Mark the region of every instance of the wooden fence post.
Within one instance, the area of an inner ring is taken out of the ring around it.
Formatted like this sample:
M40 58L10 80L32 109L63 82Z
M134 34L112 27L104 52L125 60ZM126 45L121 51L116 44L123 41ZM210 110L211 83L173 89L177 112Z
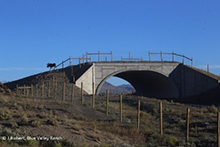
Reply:
M57 79L55 77L55 81L54 92L54 99L56 99L57 93Z
M26 95L29 96L29 86L26 86Z
M139 132L140 126L140 104L141 104L140 100L138 100L138 104L137 115L137 129Z
M161 61L163 61L163 54L161 50L160 55Z
M186 142L190 141L189 140L189 118L190 112L190 108L187 108L186 122Z
M36 91L36 97L38 97L38 84L34 85L36 86L35 93Z
M83 82L81 82L81 102L82 106L84 103L83 90Z
M23 88L21 85L19 88L19 94L21 97Z
M49 98L50 96L50 82L48 82L48 94L47 94Z
M163 109L162 102L159 103L160 111L160 134L163 135Z
M71 66L71 75L73 83L75 82L75 77L73 71L73 66Z
M94 92L95 88L95 83L93 81L92 86L92 109L96 108L95 107L95 90Z
M63 83L63 93L62 100L64 103L65 99L65 80Z
M23 90L24 88L23 92L24 90L24 97L26 94L26 86L24 84Z
M29 89L27 85L25 85L26 95L27 96L29 96Z
M120 121L122 124L122 103L123 103L122 99L122 95L120 95Z
M71 77L73 77L73 66L71 66Z
M24 87L26 86L23 86L22 89L22 94L24 97L25 93L25 88Z
M44 93L44 82L42 82L41 91L41 96L43 99Z
M73 104L74 103L73 98L74 100L75 90L75 84L72 84L72 88L71 97L71 103Z
M73 74L72 78L74 84L75 82L75 76Z
M17 95L20 95L20 88L17 84L17 91L16 89Z
M98 50L98 62L100 62L100 52Z
M220 147L220 112L218 110L217 117L217 130L218 128L217 135L217 141L218 145L216 146Z
M20 95L24 95L24 91L23 93L24 89L22 85L20 88Z
M34 94L33 89L33 84L31 84L31 96L33 97Z
M28 97L29 95L29 88L30 90L29 86L26 86L26 91Z
M18 85L16 85L16 93L18 96Z
M21 94L21 87L19 87L19 92L18 90L20 96Z
M79 57L79 68L81 68L81 59Z
M106 90L106 116L108 116L109 110L109 90Z

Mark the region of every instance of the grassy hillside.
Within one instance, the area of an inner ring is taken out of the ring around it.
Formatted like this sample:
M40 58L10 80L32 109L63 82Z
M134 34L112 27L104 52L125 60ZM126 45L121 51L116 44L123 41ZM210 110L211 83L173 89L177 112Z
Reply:
M6 88L1 88L0 99L0 146L50 146L54 147L63 146L101 146L105 147L112 146L121 146L125 147L134 146L204 146L217 146L217 115L218 109L214 106L194 106L171 102L163 100L163 114L164 136L160 135L159 126L159 104L160 100L128 95L123 95L123 118L121 123L120 120L119 95L110 95L109 112L108 116L106 116L106 99L104 95L95 96L95 109L91 109L91 96L87 95L84 95L84 105L81 104L81 98L79 94L76 94L74 98L74 104L70 103L70 98L67 97L65 102L62 102L60 96L55 100L51 98L46 99L21 96L17 96L5 87ZM190 108L190 141L186 143L185 138L186 108ZM141 99L140 130L137 131L137 101Z

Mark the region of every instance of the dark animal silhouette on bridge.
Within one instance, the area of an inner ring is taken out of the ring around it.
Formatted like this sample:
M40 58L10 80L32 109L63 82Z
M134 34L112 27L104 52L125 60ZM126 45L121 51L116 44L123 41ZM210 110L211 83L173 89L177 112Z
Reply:
M51 71L51 68L56 68L56 63L47 63L47 68L50 68Z

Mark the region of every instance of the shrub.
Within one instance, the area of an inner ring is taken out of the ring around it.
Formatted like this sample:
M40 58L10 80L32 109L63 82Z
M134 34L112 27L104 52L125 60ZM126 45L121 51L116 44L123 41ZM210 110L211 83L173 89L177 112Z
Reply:
M20 145L16 144L18 143L10 142L0 142L0 147L20 147Z
M0 87L0 93L4 93L4 89Z
M158 110L155 108L153 108L153 115L158 115Z
M145 142L148 143L149 143L155 146L159 146L160 143L161 145L162 136L158 133L157 132L152 130L147 130L149 131L145 132L144 136L145 134ZM150 144L149 146L151 146Z
M15 128L19 126L18 125L16 122L11 122L10 125L11 128Z
M58 142L57 144L56 142L54 146L57 147L62 147L61 143Z
M213 113L217 113L218 112L218 108L216 106L212 105L210 106L207 107L207 108L209 112Z
M43 105L42 105L38 106L39 111L40 110L42 110L46 107Z
M37 127L43 124L42 123L40 120L36 119L32 121L31 124L33 127Z
M54 118L49 118L51 119L47 120L47 124L57 126L58 125L58 121Z
M110 145L105 143L101 145L103 146L101 147L110 147Z
M7 108L3 108L0 112L0 119L9 119L13 116L12 115L9 109Z
M36 147L40 145L40 142L37 140L27 140L27 144L28 146L32 146Z
M141 111L140 116L142 118L150 118L151 116L149 113ZM155 112L156 110L156 113L158 113L156 108Z
M11 92L11 90L9 89L7 89L5 90L6 94L10 94Z
M24 116L21 116L21 124L25 125L26 124L28 123L28 117L26 115L22 115Z
M170 136L165 138L165 142L166 142L168 146L175 146L178 140L176 137Z

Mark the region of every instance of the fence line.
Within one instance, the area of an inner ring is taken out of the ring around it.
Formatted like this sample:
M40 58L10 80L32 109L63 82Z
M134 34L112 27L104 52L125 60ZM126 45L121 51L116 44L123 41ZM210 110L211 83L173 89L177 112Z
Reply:
M42 93L47 92L48 92L47 96L43 94L43 96L50 97L52 96L49 93L54 88L54 92L57 87L57 83L56 81L53 85L51 82L46 83L42 81L40 86L37 85L39 84L28 86L27 85L21 86L15 86L17 87L16 92L18 95L34 97L38 98L38 92L40 92L41 93L40 97L43 98ZM186 113L186 118L185 116L186 121L185 128L186 128L185 133L185 141L189 143L190 133L190 108L187 108ZM159 122L158 124L160 132L157 132L164 136L163 127L163 112L165 108L163 110L163 104L160 100L159 105L155 106L159 109ZM141 108L142 104L140 99L138 100L137 101L137 131L141 132L140 131L141 123L142 116L141 118ZM120 95L119 100L119 115L118 113L120 120L118 121L125 123L125 121L123 121L123 97L124 96ZM218 147L220 147L220 112L218 112L217 117L217 140ZM109 90L107 90L106 93L106 116L110 116L109 110L109 106L110 98ZM70 102L75 105L74 101L75 89L75 84L70 85L71 93L71 97ZM64 93L62 93L63 97L60 100L64 102L66 101L65 95L67 90L66 89L67 85L63 81L63 90L60 90ZM81 83L81 105L85 104L84 100L83 87L83 83ZM92 100L91 103L92 109L95 109L95 98L94 100L92 96ZM53 96L57 96L56 94L57 90ZM117 99L116 97L117 101L118 103L118 97ZM31 95L28 94L32 93L31 94ZM38 90L40 89L41 91Z

